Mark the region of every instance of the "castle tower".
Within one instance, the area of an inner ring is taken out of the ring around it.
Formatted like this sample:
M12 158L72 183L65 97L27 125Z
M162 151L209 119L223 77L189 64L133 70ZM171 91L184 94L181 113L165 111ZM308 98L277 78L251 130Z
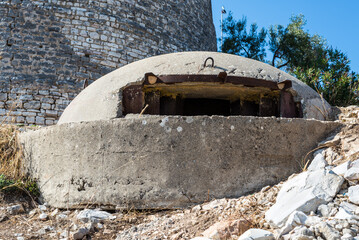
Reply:
M0 0L0 118L10 114L17 123L44 125L55 124L63 110L82 88L85 82L89 83L117 68L137 60L152 56L171 52L200 50L209 51L216 51L216 43L215 32L213 24L210 0L189 0L185 1L171 0L163 1L151 0L38 0Z

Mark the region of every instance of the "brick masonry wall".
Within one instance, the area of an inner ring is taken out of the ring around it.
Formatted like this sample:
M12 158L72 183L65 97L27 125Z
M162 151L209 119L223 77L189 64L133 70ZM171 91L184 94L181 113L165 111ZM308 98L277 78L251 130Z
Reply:
M55 124L58 118L69 103L82 89L85 79L90 83L119 67L137 60L156 55L170 52L199 50L216 51L216 40L212 17L210 0L189 0L185 1L175 0L160 1L146 0L42 0L38 1L22 0L0 0L0 117L20 123L27 124L48 125Z

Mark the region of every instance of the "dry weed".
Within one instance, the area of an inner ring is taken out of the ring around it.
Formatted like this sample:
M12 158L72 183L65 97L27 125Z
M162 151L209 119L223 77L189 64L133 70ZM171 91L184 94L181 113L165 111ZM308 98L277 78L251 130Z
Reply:
M16 126L8 124L1 124L0 127L0 174L1 174L13 179L17 179L22 177L20 169L21 165L22 153L21 146L18 140L18 131Z

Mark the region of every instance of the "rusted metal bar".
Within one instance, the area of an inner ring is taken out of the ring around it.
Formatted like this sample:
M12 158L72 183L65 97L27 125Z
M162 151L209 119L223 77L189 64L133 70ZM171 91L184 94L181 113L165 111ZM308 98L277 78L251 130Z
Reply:
M157 76L158 78L157 83L173 84L189 82L192 83L218 83L222 84L225 83L230 83L236 85L242 85L248 87L263 87L268 88L272 90L280 90L277 82L275 82L259 79L243 77L235 76L226 76L224 82L223 75L166 75L164 76ZM148 85L148 81L144 81L144 85Z

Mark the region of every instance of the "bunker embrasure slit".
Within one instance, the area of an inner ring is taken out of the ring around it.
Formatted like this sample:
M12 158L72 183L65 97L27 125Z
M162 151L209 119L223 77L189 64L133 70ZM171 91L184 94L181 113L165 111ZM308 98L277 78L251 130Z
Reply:
M141 113L153 115L171 115L194 116L204 115L239 116L259 116L264 117L273 116L278 117L303 118L301 103L296 103L289 89L292 87L292 82L288 80L279 83L258 79L234 76L228 76L224 71L217 75L174 75L156 76L151 73L146 73L144 79L140 84L127 86L122 91L123 116L132 113L136 114Z

